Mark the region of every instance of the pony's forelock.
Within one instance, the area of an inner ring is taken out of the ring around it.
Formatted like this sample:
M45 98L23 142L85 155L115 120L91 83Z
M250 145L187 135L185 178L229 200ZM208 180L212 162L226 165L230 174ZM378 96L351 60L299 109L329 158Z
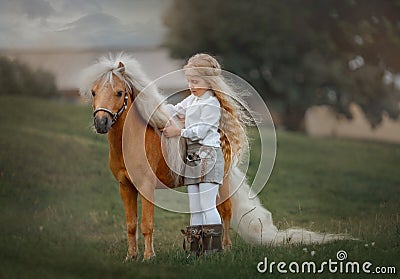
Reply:
M114 75L124 82L128 89L132 94L134 86L138 91L142 91L150 82L142 70L140 65L130 54L121 53L114 55L109 52L109 55L98 58L96 62L82 71L79 89L81 96L89 98L91 97L91 91L93 84L97 82L109 83L113 86L113 75ZM124 69L119 68L119 62L124 63ZM154 94L158 94L158 92L151 92ZM122 69L124 74L121 73Z

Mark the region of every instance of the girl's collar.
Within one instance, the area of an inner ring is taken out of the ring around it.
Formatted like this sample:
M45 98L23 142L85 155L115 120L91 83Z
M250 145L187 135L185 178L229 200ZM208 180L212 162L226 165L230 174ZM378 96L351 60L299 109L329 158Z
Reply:
M214 93L210 90L208 90L200 96L195 96L196 99L206 99L211 96L214 96Z

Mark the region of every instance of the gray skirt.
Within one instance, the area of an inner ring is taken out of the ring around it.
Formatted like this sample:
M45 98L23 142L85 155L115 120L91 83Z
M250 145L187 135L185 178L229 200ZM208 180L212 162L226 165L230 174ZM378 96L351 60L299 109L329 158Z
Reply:
M184 185L196 184L204 182L222 184L224 176L224 157L222 151L220 147L214 147L202 145L196 142L195 143L188 141L186 161L184 176Z

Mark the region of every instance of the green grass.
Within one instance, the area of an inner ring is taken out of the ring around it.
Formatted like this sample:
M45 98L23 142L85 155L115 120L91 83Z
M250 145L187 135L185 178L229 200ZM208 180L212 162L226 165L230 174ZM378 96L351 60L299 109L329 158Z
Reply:
M395 266L400 273L400 177L398 169L400 165L400 145L332 139L314 139L296 133L278 132L278 144L276 164L268 184L259 195L264 205L272 212L275 224L283 228L294 225L321 231L350 233L362 241L340 241L324 245L275 247L246 245L231 229L233 244L232 252L197 260L186 260L181 247L182 240L179 230L188 224L189 215L169 212L156 207L155 220L154 246L157 257L148 262L122 263L126 250L125 216L117 184L108 168L108 145L106 137L94 134L91 130L91 111L89 107L70 105L31 98L1 97L0 174L0 278L212 278L230 277L235 278L297 277L334 278L368 278L372 275L331 274L326 272L318 275L303 274L259 274L256 269L257 263L267 257L271 261L299 262L313 260L319 263L330 258L334 260L338 250L345 250L352 261L370 261L375 266ZM259 147L255 140L251 154L257 154ZM254 160L248 172L250 176L255 174ZM143 236L139 237L139 249L143 253ZM309 254L311 250L317 251L314 257ZM381 278L395 278L394 274Z

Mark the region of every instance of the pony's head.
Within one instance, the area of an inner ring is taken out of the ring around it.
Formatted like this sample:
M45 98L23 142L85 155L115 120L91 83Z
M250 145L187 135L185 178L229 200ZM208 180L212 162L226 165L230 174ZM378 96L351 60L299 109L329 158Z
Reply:
M102 134L107 133L110 129L118 120L118 119L126 109L128 104L129 94L132 94L130 86L127 83L124 77L125 73L125 65L120 61L116 69L110 71L102 77L96 80L93 84L91 90L93 101L93 106L94 126L97 132Z
M156 90L150 87L149 89L153 89L153 92L144 89L149 83L148 79L141 70L138 62L128 54L121 53L119 54L100 57L97 62L82 71L81 75L80 94L88 99L91 99L94 113L94 126L97 132L103 134L108 132L124 113L135 98L139 91L145 90L145 95L156 94Z
M162 110L158 109L163 102L164 98L158 91L157 87L150 81L142 70L140 65L130 54L120 53L119 54L100 57L97 62L85 69L81 75L80 94L88 99L92 99L94 114L94 125L98 133L107 133L111 128L126 111L127 106L130 106L135 100L137 110L146 122L147 121L154 128L164 127L170 116Z

